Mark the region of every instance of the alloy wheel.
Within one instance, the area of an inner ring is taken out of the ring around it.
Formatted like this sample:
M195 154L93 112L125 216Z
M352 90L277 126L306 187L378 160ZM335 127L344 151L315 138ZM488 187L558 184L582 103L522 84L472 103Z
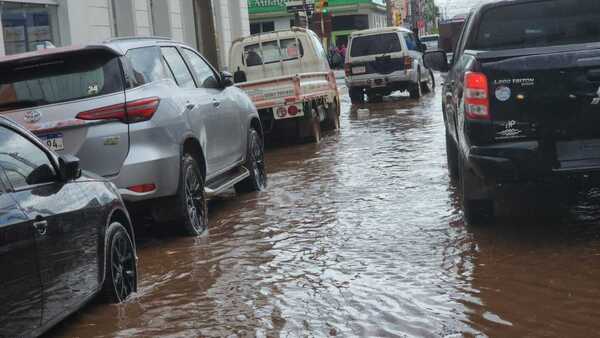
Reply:
M257 139L257 137L255 134L252 140L252 148L251 153L253 168L252 168L255 180L257 186L261 189L265 188L266 184L266 178L264 158L264 154L263 147Z
M126 234L119 232L115 237L112 243L111 252L111 267L113 283L118 300L121 301L125 300L135 289L136 278L135 261L132 244Z
M203 191L203 186L199 177L193 167L189 167L186 172L184 184L185 192L186 209L187 211L189 221L193 228L199 233L205 230L206 226L205 221L205 199Z

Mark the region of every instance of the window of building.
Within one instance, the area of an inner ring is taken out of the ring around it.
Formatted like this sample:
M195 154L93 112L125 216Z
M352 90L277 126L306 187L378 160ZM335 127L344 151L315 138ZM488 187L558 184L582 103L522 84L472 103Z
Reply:
M52 182L56 177L56 172L54 167L47 154L40 148L24 137L10 129L4 127L0 127L0 157L0 165L6 174L10 183L14 189L18 189L37 184Z
M46 48L53 45L58 45L57 20L57 15L56 6L50 5L27 4L3 2L0 2L0 8L4 40L5 54L16 54Z
M167 0L150 0L149 2L152 19L153 34L157 36L168 37L172 37L169 9L168 5Z
M133 0L111 0L111 10L112 18L113 34L118 37L127 36L131 36L135 35L134 20L131 19L134 17Z
M333 31L360 30L369 28L369 15L346 15L344 16L333 16L332 20Z
M175 47L161 47L162 52L167 64L173 75L178 85L183 88L194 88L195 86L194 80L188 68L180 54Z

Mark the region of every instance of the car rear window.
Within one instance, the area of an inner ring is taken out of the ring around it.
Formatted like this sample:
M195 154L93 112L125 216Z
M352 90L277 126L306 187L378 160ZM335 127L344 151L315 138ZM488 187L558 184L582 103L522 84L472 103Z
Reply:
M360 36L352 38L350 56L354 57L358 57L370 55L394 53L402 50L399 38L396 33L387 33L383 34L364 36Z
M304 57L304 50L301 42L294 38L289 39L275 40L262 42L262 47L258 44L247 45L244 49L244 53L245 63L248 67L279 62L282 61L289 61Z
M468 45L468 49L485 50L510 49L596 42L600 42L600 1L594 0L553 0L502 6L487 10L482 16L480 26L475 39Z
M123 79L120 65L117 57L107 53L95 53L74 53L29 63L18 63L0 64L0 111L27 108L50 104L76 100L114 93L123 90Z

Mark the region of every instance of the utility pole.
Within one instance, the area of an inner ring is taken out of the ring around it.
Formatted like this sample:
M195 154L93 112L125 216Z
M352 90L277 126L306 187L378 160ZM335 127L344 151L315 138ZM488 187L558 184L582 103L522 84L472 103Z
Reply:
M395 5L393 0L386 0L387 14L387 26L389 27L394 26L394 11Z

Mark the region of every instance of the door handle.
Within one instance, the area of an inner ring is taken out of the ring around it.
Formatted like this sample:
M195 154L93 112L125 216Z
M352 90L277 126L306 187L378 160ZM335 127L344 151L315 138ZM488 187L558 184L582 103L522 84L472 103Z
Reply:
M48 222L46 220L42 220L40 221L36 221L33 223L33 227L37 230L40 235L43 236L47 233Z
M213 100L213 106L215 107L219 107L221 104L222 103L216 100Z
M186 109L190 111L192 110L196 107L195 104L189 103L191 104L188 104L186 105Z

